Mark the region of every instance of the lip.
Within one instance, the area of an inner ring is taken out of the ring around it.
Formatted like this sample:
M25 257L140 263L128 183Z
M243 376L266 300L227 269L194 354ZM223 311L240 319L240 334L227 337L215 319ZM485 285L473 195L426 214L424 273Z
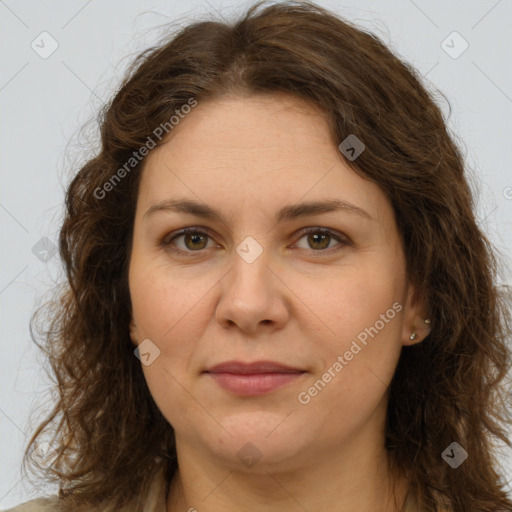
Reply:
M205 373L211 376L220 387L232 393L243 396L256 396L271 392L295 380L305 373L305 371L276 362L272 361L258 361L250 363L245 363L237 361L229 361L217 365L207 370Z
M272 361L263 360L249 363L245 363L238 361L227 361L214 366L205 371L209 373L221 373L244 374L282 373L294 373L303 372L303 370Z

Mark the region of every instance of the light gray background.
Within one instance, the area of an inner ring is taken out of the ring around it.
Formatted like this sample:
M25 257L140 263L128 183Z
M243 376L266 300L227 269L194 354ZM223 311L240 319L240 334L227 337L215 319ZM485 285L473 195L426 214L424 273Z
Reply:
M22 452L38 416L36 411L48 395L50 380L44 375L42 357L30 339L28 327L30 315L43 296L62 275L58 255L51 257L51 243L56 244L62 209L63 194L71 165L87 157L78 144L78 130L113 92L126 66L136 52L145 48L160 35L162 24L178 20L178 25L216 12L226 17L250 3L207 0L164 2L134 0L28 1L0 0L0 39L3 51L0 57L0 161L1 177L0 202L1 250L0 254L1 370L0 403L0 507L7 508L50 489L36 489L22 478L20 467ZM473 185L477 194L479 220L491 239L507 258L507 268L501 279L503 283L512 283L509 257L512 247L512 188L511 159L512 74L510 61L512 9L512 0L457 1L453 0L334 1L320 0L320 4L374 32L422 73L430 89L437 88L447 96L453 108L449 126L463 144L468 166L475 176ZM44 60L31 46L38 44L40 52L49 49L51 41L40 33L47 31L59 46L54 53ZM507 450L502 457L507 482L512 478L511 452ZM455 30L470 46L457 58L464 42L456 36L447 40L449 55L440 44ZM449 111L444 99L438 97L444 113Z

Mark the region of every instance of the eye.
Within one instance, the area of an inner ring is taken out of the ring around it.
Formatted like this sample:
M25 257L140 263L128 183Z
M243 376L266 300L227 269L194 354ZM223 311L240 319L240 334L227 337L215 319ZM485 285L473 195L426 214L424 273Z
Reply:
M305 247L305 249L313 248L315 252L321 253L328 252L332 252L332 249L337 250L349 244L349 240L344 236L336 234L329 230L324 228L312 227L305 230L299 240L306 238L306 242L309 247ZM329 247L333 240L339 242L333 247Z
M166 237L162 240L161 245L170 250L180 253L185 253L200 252L207 247L208 239L212 240L209 234L196 228L185 228L171 237ZM179 247L177 243L178 239L183 239L182 241L184 245Z
M159 244L166 249L176 253L187 254L204 252L205 249L212 248L212 245L208 246L209 240L215 247L215 244L208 233L198 228L190 227L192 228L185 228L178 232L164 237ZM328 253L336 251L350 244L350 240L343 235L335 233L325 228L311 227L303 231L299 241L305 238L308 247L298 247L301 249L311 249L317 253ZM334 247L330 244L334 241L338 242ZM180 246L180 238L183 245Z

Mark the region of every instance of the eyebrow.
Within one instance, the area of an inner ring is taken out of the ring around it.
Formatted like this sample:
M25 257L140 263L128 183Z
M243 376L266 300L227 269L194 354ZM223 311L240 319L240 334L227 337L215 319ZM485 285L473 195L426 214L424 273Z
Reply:
M338 211L342 211L356 215L369 220L374 220L365 210L351 203L338 199L329 199L331 200L306 202L283 207L276 213L275 217L276 223L296 219L302 217ZM195 200L187 199L167 199L153 205L146 211L142 218L146 219L156 212L171 211L188 214L203 218L221 222L226 224L225 220L222 214L207 204Z

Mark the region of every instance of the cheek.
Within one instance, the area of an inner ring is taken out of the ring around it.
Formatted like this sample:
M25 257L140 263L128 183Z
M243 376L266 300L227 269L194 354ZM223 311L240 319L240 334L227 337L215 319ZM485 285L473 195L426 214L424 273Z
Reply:
M147 265L144 271L140 273L135 266L131 272L130 287L134 319L137 326L137 332L139 340L146 338L153 340L159 347L162 352L169 353L186 349L201 330L202 321L207 321L205 310L209 291L214 283L214 279L207 276L197 277L191 276L189 270L178 271L158 266L151 268Z
M321 364L315 377L321 380L316 387L326 399L330 398L350 409L356 410L362 403L375 404L380 400L394 373L401 349L401 321L403 309L400 278L391 273L387 273L384 267L375 268L373 272L367 267L363 270L352 268L337 280L339 284L335 287L331 287L328 296L328 301L319 293L313 298L323 321L328 328L324 328L325 336L318 344L318 353L321 353Z
M186 379L186 374L173 366L169 357L163 360L167 356L163 355L150 366L143 368L144 376L151 395L156 405L164 417L171 426L178 431L187 431L191 425L198 422L198 417L204 422L203 414L199 405L201 401L189 392L190 384Z
M398 314L402 307L402 281L392 268L387 269L383 266L377 266L373 269L369 266L358 268L354 266L345 268L334 278L330 280L328 289L319 290L311 296L311 309L315 308L331 331L332 337L339 339L342 348L360 333L373 326L378 322L377 328L388 334L400 332ZM381 315L385 315L385 330ZM393 308L394 303L400 304Z
M325 302L325 322L331 329L325 331L325 337L317 340L317 353L320 357L319 366L305 385L299 390L302 394L297 399L301 403L304 424L313 418L324 419L326 439L350 435L361 430L381 405L397 365L401 350L401 312L403 308L399 301L400 297L394 288L383 283L377 284L373 278L366 279L354 275L346 290L331 294L329 303ZM358 289L355 284L362 285Z
M174 426L182 421L186 423L194 420L196 414L191 406L191 395L186 391L191 389L193 379L191 362L197 349L197 343L205 327L200 323L206 320L206 314L202 300L208 289L199 282L194 287L187 282L169 277L171 272L164 273L156 269L150 270L145 269L138 280L136 272L133 273L133 279L130 284L134 320L137 327L137 337L139 343L148 338L158 347L159 355L150 365L141 365L150 392L157 406L169 423Z

